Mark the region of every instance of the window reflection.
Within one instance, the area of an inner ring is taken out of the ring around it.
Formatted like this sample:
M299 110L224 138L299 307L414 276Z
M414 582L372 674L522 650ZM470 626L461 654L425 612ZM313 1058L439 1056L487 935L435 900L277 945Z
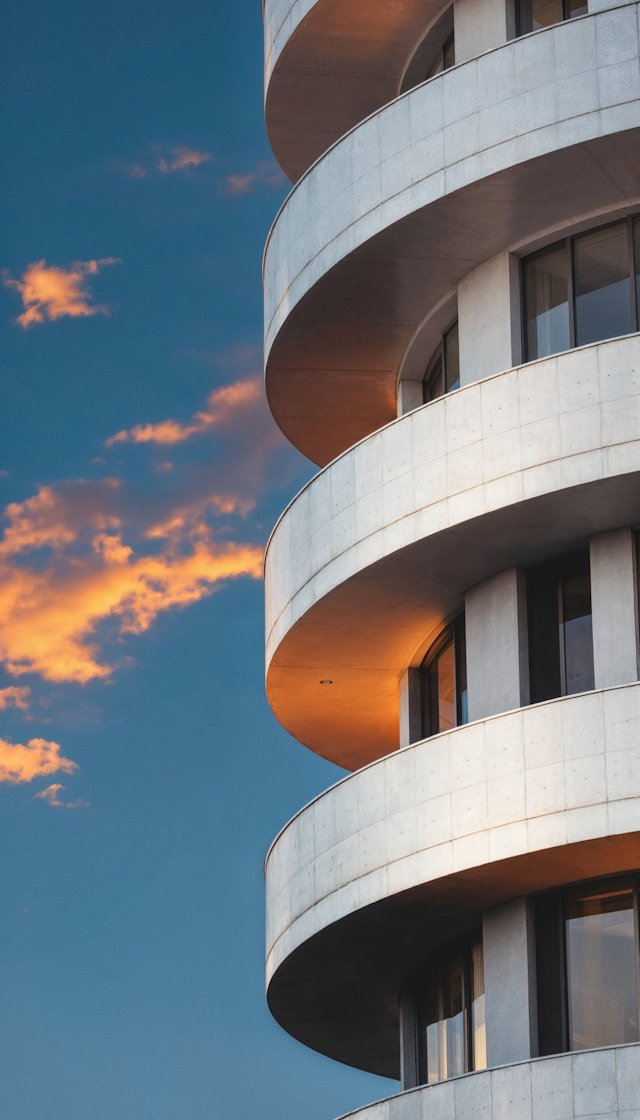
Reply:
M570 1048L576 1050L638 1041L638 1013L636 987L636 937L634 913L633 885L630 882L570 893L567 903L566 936L568 975Z
M587 13L589 7L581 0L517 0L516 10L517 35L523 35Z
M446 628L428 652L421 670L422 689L423 733L425 737L449 730L468 721L464 616L460 616L452 625Z
M523 259L522 271L525 359L530 361L579 346L637 331L637 310L640 303L640 218L629 218L572 238L567 238Z
M425 978L419 987L418 1004L418 1023L421 1083L431 1083L459 1075L471 1070L486 1068L486 1031L484 1011L484 971L481 939L477 938L451 953L445 954L442 958L431 962Z
M423 380L423 398L424 404L460 387L459 361L459 345L458 324L457 320L443 335L442 339L430 362Z
M589 560L589 555L586 551L530 571L528 575L528 616L531 702L535 703L556 697L590 690L595 687L593 660L592 617Z

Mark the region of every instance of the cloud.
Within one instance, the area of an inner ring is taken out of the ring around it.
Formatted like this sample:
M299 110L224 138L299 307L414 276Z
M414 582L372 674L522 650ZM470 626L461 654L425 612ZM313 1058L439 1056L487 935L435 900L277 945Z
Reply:
M102 268L119 262L117 258L74 262L68 269L47 265L44 258L28 265L20 280L13 280L8 271L4 269L2 276L4 287L19 291L25 311L15 320L24 330L36 324L58 319L65 316L76 318L108 313L108 308L103 305L92 305L87 280Z
M29 687L24 687L10 686L5 688L0 689L0 711L6 710L10 707L14 707L21 710L27 710L29 706L29 699L31 691Z
M157 169L164 173L168 173L196 168L202 164L211 161L212 157L209 152L191 149L183 145L181 145L172 150L170 159L161 158L157 164Z
M79 799L73 802L66 802L62 800L58 796L66 787L59 783L54 783L47 787L46 789L34 794L34 799L40 799L48 801L49 805L54 807L67 809L84 808L90 808L90 803Z
M231 197L245 196L262 189L275 190L281 190L285 188L288 182L286 177L275 161L258 162L253 171L246 173L232 173L223 180L220 188L223 193Z
M35 778L61 771L71 773L77 769L77 765L60 754L61 748L58 743L34 737L25 745L0 739L0 781L14 784L31 781Z
M106 447L123 442L148 443L171 445L183 442L195 435L203 434L230 421L238 410L243 411L247 406L260 402L263 394L261 377L241 380L213 391L208 398L206 411L196 413L188 425L171 419L155 423L140 424L129 430L123 430L106 440Z

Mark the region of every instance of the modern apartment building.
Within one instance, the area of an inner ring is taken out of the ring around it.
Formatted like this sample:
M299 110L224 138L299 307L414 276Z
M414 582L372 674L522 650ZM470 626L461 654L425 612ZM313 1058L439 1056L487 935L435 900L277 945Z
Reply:
M359 1120L638 1120L640 1114L639 982L640 750L637 529L640 525L640 4L588 0L426 0L266 0L266 119L275 156L295 184L274 223L265 254L266 387L273 415L288 439L322 469L281 515L267 549L267 688L275 716L300 743L351 772L294 817L274 841L267 859L267 997L276 1020L299 1041L343 1063L401 1080L402 1092L352 1114Z

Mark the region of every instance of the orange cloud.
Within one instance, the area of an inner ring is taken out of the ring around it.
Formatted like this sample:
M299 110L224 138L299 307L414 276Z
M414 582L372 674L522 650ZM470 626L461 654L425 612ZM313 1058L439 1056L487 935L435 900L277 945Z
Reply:
M75 802L66 802L61 800L58 795L67 788L59 783L54 783L45 789L35 794L33 799L39 799L46 800L53 807L68 809L83 808L89 808L91 804L78 798Z
M234 173L226 177L221 184L221 191L228 196L240 196L249 194L261 189L281 190L287 185L286 177L275 161L258 162L253 171L244 174Z
M210 153L191 149L185 146L179 146L172 150L171 154L173 158L169 160L162 158L158 162L157 166L159 170L165 173L184 170L197 167L206 162L210 162L212 157Z
M31 781L35 778L60 771L71 773L77 769L77 765L60 754L61 748L58 743L34 737L25 745L0 739L0 782L8 782L14 784Z
M9 686L0 690L0 711L13 707L22 710L27 710L29 706L29 697L31 692L30 688L26 687Z
M230 421L234 413L260 401L262 397L262 382L260 377L241 380L213 391L207 401L208 409L195 414L191 423L186 425L171 419L157 423L140 424L129 430L122 430L105 442L108 447L121 442L152 443L170 445L183 442L195 434L201 434Z
M2 274L4 286L20 293L25 311L15 320L24 330L38 323L55 320L62 317L86 317L98 314L108 314L108 308L102 305L91 305L87 277L97 274L100 269L119 262L116 257L107 259L74 262L69 269L46 265L45 259L29 264L20 280L14 280L6 269Z

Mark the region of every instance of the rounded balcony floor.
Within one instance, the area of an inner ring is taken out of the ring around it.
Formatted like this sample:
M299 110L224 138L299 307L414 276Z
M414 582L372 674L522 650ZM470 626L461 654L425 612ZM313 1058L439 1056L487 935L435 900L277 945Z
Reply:
M303 1043L341 1061L387 1076L398 1077L398 991L410 968L431 949L477 922L482 911L500 902L567 883L640 867L640 683L550 701L473 723L402 749L342 780L297 814L275 840L266 861L268 998L272 1012L281 1025Z
M294 737L323 756L352 771L398 747L398 679L406 667L419 661L447 617L462 609L465 590L512 564L527 567L585 544L596 533L640 522L640 335L635 335L582 348L514 369L456 391L402 417L352 448L313 479L292 502L275 528L266 553L267 691L274 714Z
M271 232L265 255L265 343L267 392L273 415L287 438L314 462L322 465L396 415L396 378L407 346L424 317L475 267L504 249L514 250L556 229L617 211L640 198L640 77L637 3L566 22L518 39L443 73L397 99L343 137L301 179L284 204Z

